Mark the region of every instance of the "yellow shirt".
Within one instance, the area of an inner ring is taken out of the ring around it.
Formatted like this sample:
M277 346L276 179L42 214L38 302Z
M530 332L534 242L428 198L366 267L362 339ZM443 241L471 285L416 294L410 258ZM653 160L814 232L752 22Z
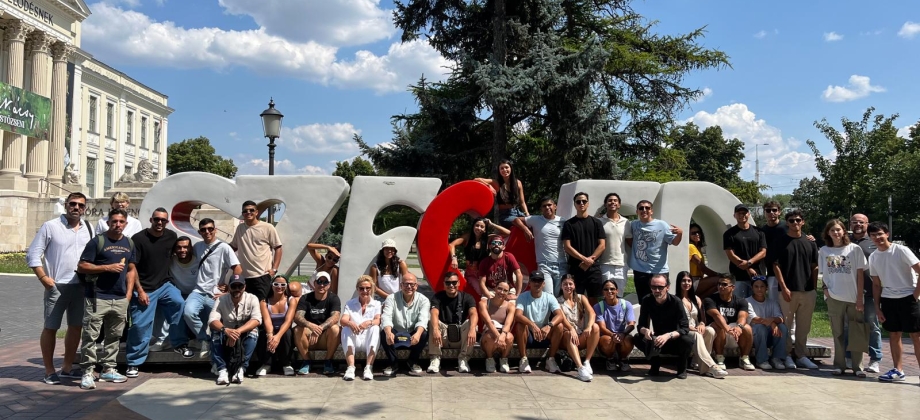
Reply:
M703 275L702 264L698 264L694 262L692 257L695 255L700 257L701 262L704 261L704 257L700 251L693 243L689 244L690 268L690 277L702 277Z

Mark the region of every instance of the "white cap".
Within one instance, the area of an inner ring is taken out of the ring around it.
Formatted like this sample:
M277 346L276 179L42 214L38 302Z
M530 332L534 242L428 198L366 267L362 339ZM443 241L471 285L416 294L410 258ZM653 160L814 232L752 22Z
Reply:
M313 281L317 281L319 279L324 277L331 282L331 279L330 274L324 271L319 271L321 272L317 272L313 279Z
M386 248L396 248L396 244L395 240L390 238L383 241L381 248L381 249Z

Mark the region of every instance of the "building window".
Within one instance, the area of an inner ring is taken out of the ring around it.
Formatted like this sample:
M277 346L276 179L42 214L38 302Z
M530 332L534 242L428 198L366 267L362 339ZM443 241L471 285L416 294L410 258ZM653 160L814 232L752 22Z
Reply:
M161 126L159 121L155 121L154 124L154 151L159 153L160 147Z
M90 96L89 107L89 126L88 131L94 133L98 133L97 128L97 105L98 99L94 96Z
M87 158L86 173L86 182L87 190L91 196L95 196L95 186L96 164L96 158Z
M114 104L108 102L107 107L106 114L107 121L106 136L110 138L114 138L114 115L115 113L114 108Z
M133 144L132 134L133 128L133 121L134 113L130 111L127 112L126 133L126 143L129 145Z
M128 175L132 174L132 167L127 165L124 168L124 173Z
M141 122L141 148L146 148L147 146L147 138L148 124L148 120L146 117L142 117Z
M104 188L106 192L113 187L113 168L114 164L111 162L104 162Z

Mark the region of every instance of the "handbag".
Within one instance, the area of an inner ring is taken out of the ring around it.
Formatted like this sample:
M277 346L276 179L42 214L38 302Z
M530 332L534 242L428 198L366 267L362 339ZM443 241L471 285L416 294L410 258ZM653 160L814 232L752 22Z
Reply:
M571 372L574 368L574 362L570 355L564 350L560 350L557 354L557 358L559 362L558 366L561 372Z
M447 324L447 337L449 342L461 342L461 332L460 325L456 324Z

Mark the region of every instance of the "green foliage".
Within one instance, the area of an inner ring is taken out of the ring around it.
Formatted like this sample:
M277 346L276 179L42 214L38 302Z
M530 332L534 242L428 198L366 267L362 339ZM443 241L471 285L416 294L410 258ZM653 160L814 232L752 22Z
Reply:
M26 262L26 256L24 252L16 252L14 253L10 253L0 254L0 273L30 274L33 272Z
M233 178L237 172L237 168L232 159L226 159L216 154L216 151L208 138L201 136L193 139L186 139L180 142L169 145L167 151L167 170L170 175L183 172L193 171L208 172L228 178Z

